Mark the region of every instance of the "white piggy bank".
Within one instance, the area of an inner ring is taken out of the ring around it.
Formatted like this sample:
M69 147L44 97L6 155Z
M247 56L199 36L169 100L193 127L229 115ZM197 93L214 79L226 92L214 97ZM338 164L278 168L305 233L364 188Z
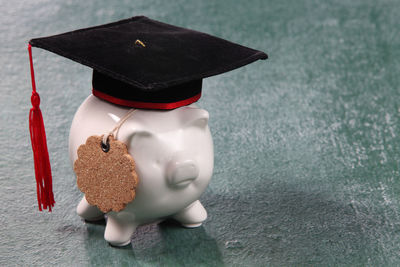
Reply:
M194 104L171 110L146 110L138 109L122 126L115 137L126 144L129 152L135 161L139 181L135 199L119 212L110 211L107 215L107 222L104 237L111 245L122 246L129 244L133 233L138 225L159 221L172 217L186 227L199 227L207 217L206 211L198 199L205 190L211 178L213 169L213 146L212 139L208 125L208 112L199 108ZM69 142L70 158L73 164L77 158L77 150L80 145L84 144L89 136L105 134L112 130L119 120L128 112L129 108L111 104L91 95L85 100L76 113L71 126ZM83 197L77 208L77 213L86 220L93 221L101 218L105 215L95 206L91 206Z

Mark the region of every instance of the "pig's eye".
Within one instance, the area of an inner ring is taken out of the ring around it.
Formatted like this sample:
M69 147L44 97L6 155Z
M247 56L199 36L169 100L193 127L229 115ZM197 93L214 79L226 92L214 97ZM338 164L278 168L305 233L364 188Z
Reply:
M140 138L149 138L153 136L153 134L152 133L148 131L141 130L139 131L134 132L133 136L131 137L135 138L133 137Z

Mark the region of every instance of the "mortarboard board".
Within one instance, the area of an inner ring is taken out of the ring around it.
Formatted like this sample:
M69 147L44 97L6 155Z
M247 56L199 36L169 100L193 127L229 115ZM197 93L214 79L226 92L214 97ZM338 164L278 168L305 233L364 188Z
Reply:
M51 186L51 175L42 116L39 107L40 100L35 86L31 50L31 46L47 50L93 68L92 94L104 100L115 104L137 108L154 109L172 109L191 104L201 97L202 79L238 68L260 59L266 59L267 55L263 52L239 45L208 34L159 22L143 16L138 16L116 22L69 32L47 37L33 39L29 41L29 48L33 92L31 100L33 105L30 115L30 129L35 162L35 170L38 187L39 210L43 206L50 209L54 203Z
M113 103L137 108L170 109L189 104L198 100L201 92L201 79L226 72L267 57L265 53L230 42L207 34L163 23L141 16L112 23L65 33L48 37L33 39L29 42L32 46L42 48L93 68L93 91L94 95Z

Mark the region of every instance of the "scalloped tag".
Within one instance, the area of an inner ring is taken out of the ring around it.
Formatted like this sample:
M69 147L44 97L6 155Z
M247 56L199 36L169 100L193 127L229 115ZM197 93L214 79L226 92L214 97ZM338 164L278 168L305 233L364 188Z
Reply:
M111 211L118 212L125 208L127 204L134 200L136 193L136 189L139 181L138 176L135 170L135 163L133 158L128 152L126 144L115 139L111 134L106 145L102 141L103 136L90 136L85 143L80 146L77 151L78 157L74 164L74 170L76 174L78 187L84 194L89 204L97 206L104 213Z

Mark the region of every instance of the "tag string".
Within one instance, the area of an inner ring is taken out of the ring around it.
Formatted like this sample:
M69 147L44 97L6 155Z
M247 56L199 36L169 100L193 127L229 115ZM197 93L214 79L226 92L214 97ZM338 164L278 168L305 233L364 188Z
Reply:
M137 109L130 109L119 121L115 127L109 132L108 133L103 135L103 141L102 139L103 144L107 144L108 140L108 138L110 135L116 137L116 134L122 125L133 113L137 111Z

